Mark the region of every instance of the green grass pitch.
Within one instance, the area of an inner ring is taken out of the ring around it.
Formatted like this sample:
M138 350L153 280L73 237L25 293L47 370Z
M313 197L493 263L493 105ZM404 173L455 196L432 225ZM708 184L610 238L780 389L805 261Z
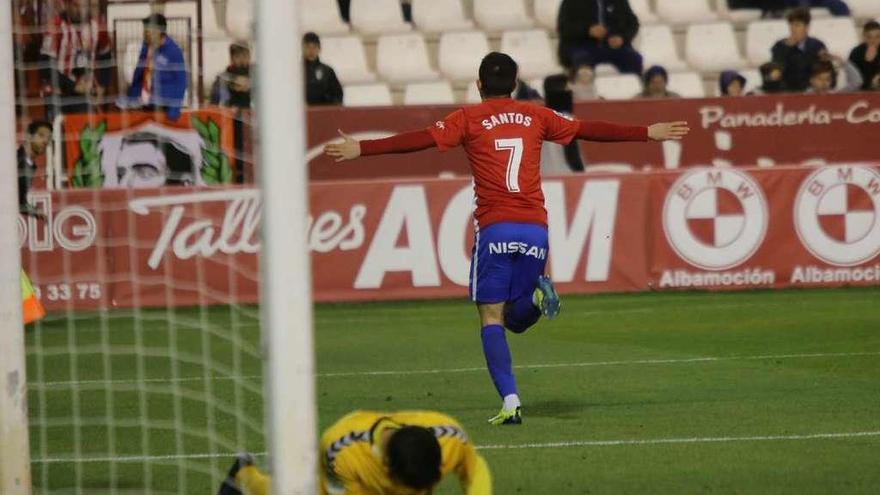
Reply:
M482 359L476 311L465 301L322 305L315 308L320 427L355 409L438 409L458 417L491 466L497 494L792 493L880 493L880 289L861 289L727 293L676 293L566 297L559 319L541 323L522 336L509 334L525 414L522 427L489 427L485 421L500 407ZM53 318L27 333L31 444L35 493L213 493L236 450L264 451L258 309L215 307L203 309L120 311ZM456 493L455 483L444 483L436 493Z

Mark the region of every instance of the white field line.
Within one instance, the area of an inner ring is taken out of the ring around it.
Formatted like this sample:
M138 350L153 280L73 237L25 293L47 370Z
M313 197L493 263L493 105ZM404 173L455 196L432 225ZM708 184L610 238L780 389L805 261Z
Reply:
M667 444L685 444L780 441L798 441L832 439L844 439L880 437L880 431L858 431L854 432L822 433L791 435L771 435L728 437L700 437L678 438L634 439L569 441L540 443L480 445L475 447L479 450L559 449L563 448L621 446L645 446ZM87 463L132 463L223 458L232 459L237 453L213 453L146 456L88 457L77 458L71 457L60 457L37 459L32 460L32 464ZM267 456L266 452L253 454L259 456Z
M600 361L585 362L531 364L514 366L515 369L541 369L641 365L685 364L692 363L706 363L745 360L832 358L870 356L880 356L880 351L873 352L782 354L770 355L727 356L657 359ZM484 371L485 367L465 367L461 368L448 368L405 370L335 372L317 373L318 378L422 375L467 373ZM204 380L205 376L192 376L194 377L164 378L155 378L140 380L94 380L37 382L29 384L36 388L43 388L96 385L102 384L111 385L132 385L142 383L175 383L200 381ZM259 379L262 375L239 375L227 376L221 375L210 378L214 380L238 380Z

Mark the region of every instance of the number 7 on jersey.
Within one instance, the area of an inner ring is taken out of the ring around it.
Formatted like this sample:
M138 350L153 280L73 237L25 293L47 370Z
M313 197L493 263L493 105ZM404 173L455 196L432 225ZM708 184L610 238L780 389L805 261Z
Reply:
M508 160L506 176L507 187L510 192L518 193L520 190L518 179L523 153L523 138L511 138L509 139L495 139L495 147L496 151L509 151L510 153Z

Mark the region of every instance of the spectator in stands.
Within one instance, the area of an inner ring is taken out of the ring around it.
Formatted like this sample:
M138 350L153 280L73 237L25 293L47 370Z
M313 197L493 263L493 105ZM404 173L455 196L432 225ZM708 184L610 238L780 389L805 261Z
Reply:
M666 69L661 66L655 65L646 70L643 76L643 83L644 87L643 92L636 96L642 98L677 98L681 96L674 92L668 90L668 73Z
M728 70L729 71L724 71L720 74L719 83L720 94L723 96L741 96L745 95L746 78L736 71Z
M806 92L816 94L824 94L855 91L862 87L862 78L857 68L852 64L837 57L830 57L830 60L821 60L815 63L811 71L810 85ZM843 86L838 86L838 73L841 68L845 71L847 84Z
M586 64L580 64L573 67L569 71L568 86L575 101L584 101L600 99L595 87L595 74L593 68Z
M767 62L759 68L762 79L762 83L761 87L753 91L753 94L771 94L784 92L786 89L784 85L782 66L774 62Z
M842 0L788 0L788 7L817 8L824 8L830 11L833 16L850 16L850 10L846 3Z
M517 79L517 83L513 93L514 99L525 101L542 101L543 99L540 93L525 81L521 79Z
M560 39L559 46L559 57L561 64L568 68L578 64L588 64L592 66L602 63L612 63L622 73L640 74L643 67L642 56L633 48L631 43L639 30L639 23L627 0L563 0L560 6L557 24Z
M876 21L870 21L865 24L863 30L864 42L853 49L850 54L849 58L850 62L856 66L861 74L863 81L862 89L871 90L875 79L880 73L880 40L880 24Z
M773 61L779 63L783 68L783 78L786 88L790 91L800 92L805 90L809 85L813 65L820 60L820 56L827 51L825 44L821 41L809 36L809 25L811 21L811 15L808 8L799 7L791 11L787 16L790 31L790 35L786 38L778 41L773 47L771 51Z
M41 51L43 62L48 62L41 72L44 94L55 94L63 99L59 102L62 112L75 112L88 111L90 97L100 99L105 95L110 77L111 46L105 19L100 15L97 3L89 0L63 1L56 16L52 19L48 32L44 37Z
M849 16L850 12L848 7L844 1L840 0L727 0L730 9L762 9L762 17L778 18L782 16L786 9L798 7L809 7L827 8L834 16Z
M28 203L27 194L33 182L37 167L35 162L36 158L44 154L52 138L52 126L46 121L33 121L27 127L25 141L17 150L18 190L19 198L19 208L21 213L34 214L33 206Z
M319 36L313 32L308 32L303 37L302 46L304 60L305 72L306 100L309 105L337 105L342 103L343 97L343 91L334 71L331 67L321 62L319 58L321 48Z
M163 110L171 120L175 120L179 117L188 83L186 65L183 52L177 44L167 33L167 21L164 15L156 13L143 19L144 39L137 63L127 95L127 99L122 106L127 107L139 107L145 110Z
M225 71L217 76L212 87L210 100L213 105L241 108L250 108L251 104L251 59L250 48L246 42L235 42L229 46L230 64Z

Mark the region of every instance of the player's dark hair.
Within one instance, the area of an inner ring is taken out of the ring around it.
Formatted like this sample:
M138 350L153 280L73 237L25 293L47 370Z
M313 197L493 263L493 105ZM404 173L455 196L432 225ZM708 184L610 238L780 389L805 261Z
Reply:
M422 490L429 488L438 483L441 478L441 449L436 437L430 429L416 426L405 426L392 433L386 449L386 453L389 471L392 478L413 489Z
M481 83L481 93L485 97L510 96L516 87L517 81L518 67L516 62L508 55L500 52L491 52L483 58L479 68L479 79Z
M46 128L50 131L52 130L52 126L49 122L41 120L35 120L28 124L26 131L28 135L33 135L37 132L42 128Z
M863 28L863 33L866 33L873 30L880 30L880 22L878 22L873 20L871 21L866 22Z
M313 32L308 32L304 34L302 39L302 43L309 43L319 45L321 44L319 36Z
M788 23L800 22L808 26L811 22L811 14L809 8L803 7L799 7L794 9L793 9L787 14L786 18Z

